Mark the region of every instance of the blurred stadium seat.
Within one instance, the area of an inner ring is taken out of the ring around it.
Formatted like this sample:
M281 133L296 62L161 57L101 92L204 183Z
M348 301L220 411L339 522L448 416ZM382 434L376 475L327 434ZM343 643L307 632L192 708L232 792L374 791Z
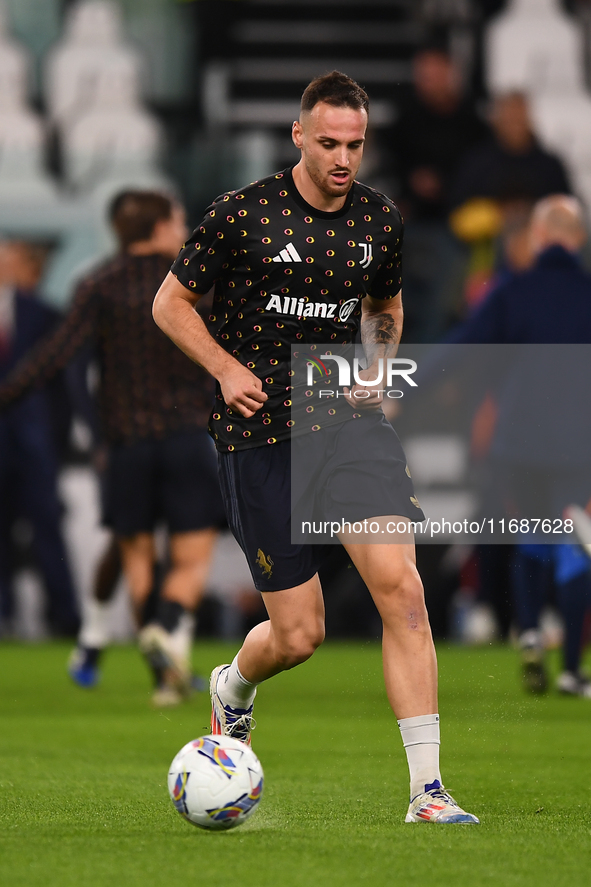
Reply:
M63 150L67 180L72 186L86 190L108 179L128 179L139 171L148 172L156 169L162 146L162 136L159 125L155 118L141 107L136 81L119 71L106 69L97 75L92 99L83 110L62 129Z
M568 168L575 192L583 199L588 209L591 208L591 155L589 148L591 141L591 98L587 92L580 91L566 95L541 94L532 97L531 106L532 115L539 137L548 148L561 156Z
M31 69L31 61L29 55L25 48L16 42L11 36L6 9L0 2L0 98L6 94L22 96L23 100L27 94L30 83Z
M489 24L485 37L485 56L488 86L492 92L503 92L517 90L533 94L554 92L561 93L581 90L584 85L584 40L582 32L572 19L562 11L559 0L512 0L504 11Z
M63 19L63 36L47 51L42 66L41 94L45 97L46 120L28 106L29 93L34 91L31 51L38 56L36 44L26 37L22 21L27 21L29 38L35 9L15 11L14 1L0 0L0 231L4 236L50 240L56 245L44 282L44 296L57 305L67 304L76 275L114 247L105 220L105 205L116 191L129 186L171 187L170 181L159 168L164 141L161 124L143 105L147 65L140 51L127 39L121 4L112 0L81 0L69 4ZM27 50L14 40L10 33L16 26L27 41ZM51 28L45 36L50 38L56 33ZM41 16L41 26L48 24Z
M70 123L95 104L99 94L105 95L103 80L106 74L115 77L120 88L137 90L142 77L143 65L139 53L124 38L120 6L111 0L83 0L73 6L67 19L64 37L49 53L45 69L45 90L48 109L52 121L62 125Z
M0 198L5 200L40 201L45 202L55 197L55 186L44 170L45 133L41 119L27 105L30 82L30 61L27 51L9 36L5 10L0 5Z
M591 134L591 99L585 85L585 35L583 26L563 11L559 0L512 0L508 7L488 25L485 37L485 59L488 87L492 93L519 91L527 94L537 134L546 148L558 154L566 164L575 190L585 202L588 210L591 206L591 157L588 150Z

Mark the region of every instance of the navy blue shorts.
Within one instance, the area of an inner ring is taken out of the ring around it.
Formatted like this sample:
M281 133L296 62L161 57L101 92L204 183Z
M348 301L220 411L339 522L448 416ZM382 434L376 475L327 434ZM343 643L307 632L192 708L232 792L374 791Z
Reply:
M215 450L208 432L204 429L195 428L181 431L161 439L148 439L131 444L114 445L110 448L103 486L103 523L120 536L129 536L152 531L160 523L164 523L170 533L184 533L222 525L224 521L223 505L220 493Z
M294 543L292 533L292 506L298 521L300 514L313 514L328 521L339 520L357 521L382 515L400 515L414 521L424 521L424 516L416 499L402 448L395 432L380 412L284 442L231 453L219 453L220 480L228 522L248 561L254 583L259 591L275 591L291 588L306 582L315 575L333 546L315 537L315 544L298 541ZM294 494L292 503L292 461L296 466Z

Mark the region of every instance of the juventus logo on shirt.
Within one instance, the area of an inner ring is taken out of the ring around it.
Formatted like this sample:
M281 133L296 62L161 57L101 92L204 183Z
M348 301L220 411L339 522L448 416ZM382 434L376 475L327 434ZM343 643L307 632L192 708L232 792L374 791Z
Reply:
M285 248L281 250L279 254L273 258L273 262L302 262L301 258L293 244L290 241Z
M363 257L359 264L363 269L367 268L370 264L373 258L372 253L372 244L363 242L357 244L363 251Z

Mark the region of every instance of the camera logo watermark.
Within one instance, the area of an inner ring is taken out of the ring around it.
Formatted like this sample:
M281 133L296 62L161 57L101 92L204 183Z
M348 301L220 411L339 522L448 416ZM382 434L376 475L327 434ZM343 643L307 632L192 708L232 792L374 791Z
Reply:
M365 388L385 384L384 389L379 389L380 393L385 394L390 397L400 398L404 395L402 391L393 389L394 381L402 379L409 387L418 387L412 376L417 370L417 362L408 358L382 358L378 360L375 378L371 379L365 378L360 374L366 371L359 358L354 358L352 363L346 358L340 355L326 353L316 357L306 357L306 382L308 386L314 386L314 372L318 372L324 379L331 378L334 367L326 367L329 361L336 363L338 372L338 387L352 389L352 379L354 384ZM320 398L324 397L343 396L342 392L331 389L322 389L318 392ZM362 397L368 397L368 390L353 391L353 396Z

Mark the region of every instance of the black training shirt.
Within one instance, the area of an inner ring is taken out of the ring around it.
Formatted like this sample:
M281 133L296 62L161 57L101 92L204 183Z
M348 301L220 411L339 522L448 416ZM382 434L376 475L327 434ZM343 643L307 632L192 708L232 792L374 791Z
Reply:
M362 298L368 294L377 299L393 299L401 288L400 254L403 228L399 210L389 198L358 182L354 182L343 208L337 212L322 212L309 205L295 188L291 168L216 199L172 266L172 272L185 288L204 295L216 283L212 321L218 343L261 379L269 400L249 419L226 407L218 385L215 405L209 428L219 451L226 452L251 448L288 439L292 433L290 369L291 349L298 344L352 344L359 328ZM352 418L352 408L345 402L331 412L331 424Z

